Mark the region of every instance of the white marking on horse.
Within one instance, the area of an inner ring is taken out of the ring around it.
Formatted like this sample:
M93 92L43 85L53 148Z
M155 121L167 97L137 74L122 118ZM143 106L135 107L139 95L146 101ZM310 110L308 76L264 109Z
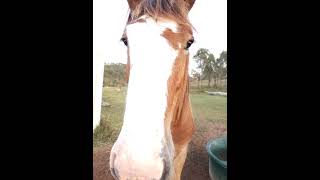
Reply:
M156 22L150 18L146 18L146 23L136 23L127 26L127 34L129 46L129 51L131 67L126 100L126 105L123 125L117 141L113 148L113 151L122 145L122 155L116 158L126 159L124 160L115 162L114 166L123 171L127 171L128 174L135 173L132 171L143 171L147 174L161 174L164 166L161 155L165 152L172 161L174 155L173 142L166 137L171 136L170 127L165 127L164 121L167 104L167 95L168 91L167 82L171 74L173 66L179 52L172 48L169 44L166 38L161 35L166 28L176 31L176 27L175 23L169 22ZM135 162L130 166L130 162ZM128 166L133 168L128 170ZM149 167L147 170L143 167ZM172 142L165 142L168 140Z

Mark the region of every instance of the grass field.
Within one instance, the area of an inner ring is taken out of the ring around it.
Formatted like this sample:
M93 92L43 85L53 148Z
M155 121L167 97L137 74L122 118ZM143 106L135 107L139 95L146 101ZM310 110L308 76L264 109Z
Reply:
M99 126L95 129L93 143L94 147L98 147L102 145L114 143L121 129L125 105L126 87L122 88L110 87L104 87L103 92L103 101L106 101L112 105L109 107L102 107L101 111L101 122ZM227 124L227 98L220 96L211 96L199 91L191 91L190 98L191 96L192 110L196 125L201 121L216 122L223 124L226 128Z
M226 92L227 90L227 81L224 80L220 81L219 82L218 86L214 88L214 82L212 81L210 85L210 87L208 87L208 80L201 80L201 83L195 80L194 80L190 82L190 84L191 92L195 92L212 91L217 91ZM199 84L199 88L198 86Z

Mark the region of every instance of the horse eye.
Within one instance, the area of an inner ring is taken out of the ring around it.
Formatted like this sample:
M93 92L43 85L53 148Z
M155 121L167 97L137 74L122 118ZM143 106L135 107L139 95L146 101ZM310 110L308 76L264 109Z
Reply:
M188 41L185 49L187 50L193 43L194 41L194 39L192 39Z
M127 46L128 46L128 43L127 38L123 37L122 39L121 37L121 41Z

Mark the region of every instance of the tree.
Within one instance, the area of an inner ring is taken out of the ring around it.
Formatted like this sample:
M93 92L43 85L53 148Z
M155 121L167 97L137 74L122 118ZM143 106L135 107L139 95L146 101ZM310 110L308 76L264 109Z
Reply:
M198 67L201 71L202 78L200 79L204 79L207 78L208 80L208 87L210 87L210 85L212 77L216 78L215 70L216 62L214 55L211 53L210 53L208 49L200 48L194 56L194 58L198 65Z
M201 80L204 78L201 78L201 76L203 76L205 69L205 63L207 62L205 62L208 57L210 53L208 49L201 48L197 51L196 55L193 56L195 57L193 57L198 65L197 68L201 69L200 70L200 84L201 84Z
M210 82L211 84L212 75L214 78L215 82L214 86L216 86L216 77L217 79L216 70L216 64L217 66L216 61L214 55L210 53L208 57L205 61L205 65L204 72L205 75L208 79L208 87L210 87Z
M193 71L192 69L191 74L194 80L195 79L196 79L198 83L198 88L200 88L199 83L201 78L201 74L198 72L194 70Z
M205 66L205 61L209 56L210 53L208 49L201 48L197 51L196 55L193 56L195 57L193 57L198 65L198 67L203 73Z
M227 65L227 51L224 51L220 53L220 57L219 58L224 60L222 61L226 64L225 65ZM226 66L226 67L227 67L228 66Z
M220 57L217 59L218 71L219 76L219 80L226 79L227 75L227 51L224 51L220 53Z
M220 84L221 80L226 78L227 74L227 51L224 51L220 53L220 57L216 59L212 53L210 53L208 49L200 48L197 52L193 57L198 65L197 68L199 68L201 72L200 75L200 81L199 79L200 83L202 79L208 79L208 87L210 87L212 77L214 81L214 83L213 87L217 88L218 87L218 83Z

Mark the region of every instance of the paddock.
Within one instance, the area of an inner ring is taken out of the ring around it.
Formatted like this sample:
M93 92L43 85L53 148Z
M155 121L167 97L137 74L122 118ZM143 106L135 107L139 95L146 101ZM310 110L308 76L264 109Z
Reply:
M201 93L195 92L190 94L190 95L196 127L196 131L192 138L188 151L187 159L181 177L182 180L209 180L209 175L208 154L205 147L209 139L217 138L227 133L227 98L223 96L211 96L204 92ZM114 180L110 173L108 164L111 148L120 130L122 123L126 91L126 87L119 88L113 87L104 87L103 92L103 100L111 104L111 106L102 106L101 123L97 128L94 135L93 169L93 180Z

